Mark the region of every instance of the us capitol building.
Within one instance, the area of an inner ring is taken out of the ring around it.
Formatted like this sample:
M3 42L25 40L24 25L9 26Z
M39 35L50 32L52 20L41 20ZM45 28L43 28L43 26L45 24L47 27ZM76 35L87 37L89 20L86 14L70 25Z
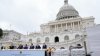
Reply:
M70 46L77 46L75 45L80 44L84 47L86 46L88 50L89 48L87 39L87 37L88 39L87 34L86 28L91 27L93 27L95 25L94 20L95 18L93 16L87 17L82 18L79 14L79 13L73 6L68 3L68 0L64 0L64 4L60 9L57 15L55 20L53 21L51 21L45 24L41 24L41 30L38 34L38 32L27 34L29 35L24 35L13 30L4 30L3 34L4 33L3 39L1 39L0 44L3 45L9 45L13 43L13 44L17 45L21 43L22 44L28 44L33 43L34 45L37 44L41 44L45 43L49 46L47 47L54 47L60 49L62 47L66 48L67 50L69 47Z

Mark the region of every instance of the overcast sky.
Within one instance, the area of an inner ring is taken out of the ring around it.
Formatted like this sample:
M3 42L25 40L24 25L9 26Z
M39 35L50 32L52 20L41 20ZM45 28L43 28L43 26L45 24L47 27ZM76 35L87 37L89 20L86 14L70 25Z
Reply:
M46 22L54 20L56 19L56 15L61 7L62 5L63 7L64 1L65 0L0 0L0 28L12 30L16 30L18 32L25 34L28 32L33 32L40 31L40 25L44 23L48 23ZM95 23L100 24L100 0L69 0L69 4L73 5L78 11L79 12L81 17L83 17L94 16L95 18Z

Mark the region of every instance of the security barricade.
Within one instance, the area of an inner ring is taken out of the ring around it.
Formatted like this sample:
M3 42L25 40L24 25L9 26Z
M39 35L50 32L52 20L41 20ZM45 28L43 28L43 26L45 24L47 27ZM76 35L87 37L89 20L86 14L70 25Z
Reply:
M71 56L85 56L85 50L83 49L72 49L71 52Z

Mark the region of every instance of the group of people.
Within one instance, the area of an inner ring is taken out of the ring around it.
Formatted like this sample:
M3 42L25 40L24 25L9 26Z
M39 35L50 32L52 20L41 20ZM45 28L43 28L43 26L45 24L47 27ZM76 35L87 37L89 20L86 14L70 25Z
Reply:
M18 46L10 45L8 49L47 49L47 45L44 43L42 47L41 47L38 43L35 47L32 43L29 47L26 43L24 46L21 44L17 47ZM1 49L5 49L5 47L3 46L1 46Z
M13 45L10 45L8 49L45 49L45 56L51 56L52 49L56 49L52 47L52 48L49 47L48 49L47 46L45 43L42 45L42 48L38 43L36 46L31 43L31 45L29 47L26 43L24 46L21 44L17 47L12 44ZM4 49L6 48L3 46L1 46L1 50Z

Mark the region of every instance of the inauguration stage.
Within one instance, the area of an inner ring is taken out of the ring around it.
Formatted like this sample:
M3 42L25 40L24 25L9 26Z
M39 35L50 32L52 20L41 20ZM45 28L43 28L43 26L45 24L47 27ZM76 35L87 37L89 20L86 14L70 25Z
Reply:
M29 49L25 50L24 49L18 50L20 49L15 49L13 50L0 50L0 56L46 56L44 55L48 53L45 52L45 50L39 49L40 50L37 49L33 50ZM59 49L51 52L51 56L71 56L69 55L74 56L85 56L85 50L83 49L73 49L69 52L68 50L64 49ZM47 56L48 56L49 55L47 55Z

